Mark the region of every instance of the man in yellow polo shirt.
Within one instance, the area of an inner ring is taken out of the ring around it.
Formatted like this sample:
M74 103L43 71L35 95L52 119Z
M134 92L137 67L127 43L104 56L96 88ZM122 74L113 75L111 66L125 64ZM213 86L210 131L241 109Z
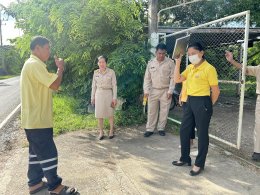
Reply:
M181 158L177 161L173 161L172 164L176 166L191 165L190 150L190 135L195 125L197 129L198 141L198 154L194 165L190 173L191 176L195 176L201 173L205 166L205 163L208 150L209 140L209 135L208 130L210 121L213 111L212 105L216 102L220 93L218 85L218 81L216 69L205 60L204 53L204 49L200 43L191 43L188 48L188 52L189 60L191 63L186 69L185 71L180 74L180 64L181 58L176 59L176 64L174 74L174 82L179 83L186 81L188 99L187 102L187 107L184 112L183 116L180 130L181 148Z
M49 73L44 62L48 60L50 56L50 48L49 41L46 37L38 36L32 39L30 46L31 52L31 56L25 63L22 70L21 75L20 88L21 86L21 118L22 126L25 130L26 135L29 143L29 166L27 175L29 180L28 182L30 194L34 194L47 187L51 194L78 194L76 189L61 185L62 179L57 174L57 167L58 161L57 150L53 138L52 95L52 91L58 89L61 83L64 67L64 61L61 59L55 58L55 62L58 69L57 74ZM43 177L47 178L47 183L42 181Z

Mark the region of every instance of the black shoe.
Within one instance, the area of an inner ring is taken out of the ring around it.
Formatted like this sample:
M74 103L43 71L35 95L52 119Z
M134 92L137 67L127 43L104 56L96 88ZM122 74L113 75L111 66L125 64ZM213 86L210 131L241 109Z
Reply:
M161 130L159 132L160 137L161 136L165 136L165 131Z
M252 156L252 160L256 161L260 161L260 153L258 153L254 152Z
M205 169L201 167L198 171L195 171L191 170L190 172L190 176L195 176L200 174L200 173Z
M191 162L187 162L177 161L173 161L172 164L176 166L185 166L183 165L191 166Z
M102 136L100 136L99 135L98 140L103 140L104 138L103 134Z
M144 137L148 137L154 134L152 133L154 132L147 131L144 133Z
M114 135L110 135L109 138L109 139L113 139L114 137Z

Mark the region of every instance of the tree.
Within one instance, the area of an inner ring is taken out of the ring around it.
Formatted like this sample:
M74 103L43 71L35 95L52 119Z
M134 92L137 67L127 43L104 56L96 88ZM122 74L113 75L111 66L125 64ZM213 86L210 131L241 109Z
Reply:
M104 54L111 58L111 64L119 77L118 87L121 89L126 85L129 87L119 91L119 96L128 97L130 90L138 88L131 97L138 97L142 90L140 87L145 66L149 56L144 43L145 37L143 34L143 25L140 19L140 14L142 10L142 6L137 1L105 0L96 1L96 0L81 1L75 0L29 0L22 3L13 4L8 12L17 19L17 26L23 30L24 35L16 40L16 45L21 51L22 56L28 56L29 52L29 43L31 38L36 35L42 35L47 37L51 40L53 48L53 53L65 58L66 64L66 69L63 89L71 94L84 99L89 99L93 72L97 67L97 63L96 59L99 55ZM135 78L131 83L128 78Z
M31 38L36 35L42 35L47 37L52 41L53 53L65 58L66 64L66 69L63 89L80 98L89 99L91 83L93 72L97 67L96 62L97 55L105 54L110 58L109 62L110 66L114 68L118 77L119 96L130 99L136 99L142 92L142 81L145 67L149 57L148 49L146 44L147 34L144 29L147 25L147 0L102 0L98 1L94 0L26 0L12 5L7 11L11 15L17 19L17 27L22 29L24 33L22 37L15 40L16 47L18 48L22 56L29 57L29 43ZM164 26L181 27L190 27L245 10L247 7L251 9L253 26L259 26L260 21L259 16L259 0L216 0L207 2L207 0L164 12L162 12L159 24ZM178 0L159 0L159 10L163 8L182 3L184 1ZM259 51L259 43L253 48L254 52ZM251 58L255 62L260 58L256 56ZM249 56L254 55L249 49Z
M15 75L20 73L22 67L23 61L19 54L19 52L12 46L4 46L0 47L0 59L4 57L4 65L3 63L2 65L3 61L1 59L0 61L0 75Z
M212 1L202 0L203 1L190 4L186 6L181 6L181 7L162 12L161 15L161 19L159 24L163 26L184 27L189 27L211 21L215 19L221 18L225 16L235 14L243 11L250 10L251 12L251 25L258 27L260 24L260 17L259 13L260 9L259 4L260 6L260 0L216 0ZM180 4L184 2L179 0L159 0L159 10L168 7Z

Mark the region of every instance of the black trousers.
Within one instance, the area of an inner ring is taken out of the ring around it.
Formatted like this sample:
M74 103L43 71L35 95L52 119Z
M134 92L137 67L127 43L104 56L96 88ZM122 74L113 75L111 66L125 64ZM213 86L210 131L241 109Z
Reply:
M29 164L28 171L27 175L29 180L28 183L29 186L33 186L41 182L43 177L47 178L48 190L51 191L57 188L61 184L62 180L57 174L57 167L58 163L57 150L53 138L53 128L46 128L44 129L25 129L26 134L29 145Z
M190 139L195 139L195 122L191 132L190 137ZM187 108L187 103L186 102L182 102L183 114Z
M198 155L196 158L195 164L196 166L204 168L207 154L208 150L209 140L209 136L208 132L210 120L213 112L211 98L208 96L189 96L187 102L187 107L184 111L180 130L181 148L181 156L180 161L187 162L191 162L190 153L190 141L191 133L194 129L195 125L197 129L198 143Z

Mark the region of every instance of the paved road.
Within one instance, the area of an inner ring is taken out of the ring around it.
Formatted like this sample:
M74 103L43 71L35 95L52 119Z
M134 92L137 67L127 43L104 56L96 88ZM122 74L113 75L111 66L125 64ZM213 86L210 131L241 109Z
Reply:
M19 83L20 77L16 77L12 78L3 80L0 80L0 123L19 105L20 101L20 94Z

